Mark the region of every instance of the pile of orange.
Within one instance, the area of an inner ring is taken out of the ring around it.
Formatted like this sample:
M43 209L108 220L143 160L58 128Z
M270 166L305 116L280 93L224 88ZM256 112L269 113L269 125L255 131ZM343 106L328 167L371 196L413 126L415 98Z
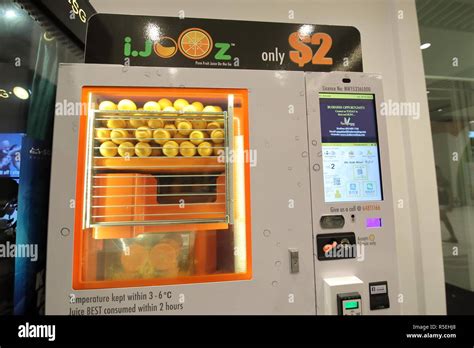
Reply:
M220 106L204 105L198 101L191 103L181 98L175 99L173 103L169 98L162 98L156 102L152 101L147 102L139 109L134 102L128 99L121 100L117 105L110 101L104 101L100 103L99 110L105 110L152 111L163 112L163 116L174 116L172 117L140 117L144 115L139 113L126 117L112 117L103 122L103 127L96 127L95 139L100 143L99 152L104 157L114 157L118 155L122 157L156 157L160 156L175 157L179 156L186 157L200 156L205 157L222 155L225 143L224 118L199 117L201 112L204 116L208 113L219 113L223 111Z
M179 257L182 245L174 238L163 238L162 240L151 247L149 247L136 243L130 245L120 254L120 261L123 271L128 274L134 274L141 278L148 278L157 276L168 277L174 277L178 275L179 269Z

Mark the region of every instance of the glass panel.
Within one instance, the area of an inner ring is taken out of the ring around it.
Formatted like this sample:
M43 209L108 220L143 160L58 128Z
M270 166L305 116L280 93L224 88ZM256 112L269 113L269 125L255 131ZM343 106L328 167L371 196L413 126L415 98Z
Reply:
M474 37L474 5L471 1L455 0L451 1L437 0L416 0L417 6L426 78L436 168L441 226L442 231L448 314L474 314L474 227L474 133L474 51L473 47Z
M81 237L76 239L74 281L74 288L102 288L249 279L251 275L249 253L250 240L248 198L248 178L245 174L244 152L248 145L247 135L247 90L147 88L122 88L84 87L83 92L84 110L87 115L81 120L78 172L78 205L82 206L76 213L76 233Z

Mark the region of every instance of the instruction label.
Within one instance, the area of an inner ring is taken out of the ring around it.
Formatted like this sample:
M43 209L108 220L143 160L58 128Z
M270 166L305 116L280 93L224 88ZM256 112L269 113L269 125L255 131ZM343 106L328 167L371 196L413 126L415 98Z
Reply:
M140 314L183 311L184 307L184 294L175 295L172 291L153 290L149 291L135 291L131 293L115 293L113 292L109 295L78 296L71 294L69 300L70 306L69 311L69 315L117 315Z

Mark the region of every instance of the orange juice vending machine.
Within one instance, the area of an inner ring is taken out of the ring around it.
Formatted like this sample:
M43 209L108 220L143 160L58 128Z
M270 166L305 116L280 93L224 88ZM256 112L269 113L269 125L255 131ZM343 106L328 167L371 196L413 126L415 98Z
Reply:
M278 71L137 67L90 64L60 65L55 118L47 261L46 310L48 314L98 315L123 314L394 314L400 311L395 297L398 289L393 215L385 122L380 116L381 82L380 77L359 73L313 73Z
M54 135L49 227L46 312L50 314L144 314L315 313L315 303L304 72L286 72L169 68L125 67L116 65L66 64L59 68Z

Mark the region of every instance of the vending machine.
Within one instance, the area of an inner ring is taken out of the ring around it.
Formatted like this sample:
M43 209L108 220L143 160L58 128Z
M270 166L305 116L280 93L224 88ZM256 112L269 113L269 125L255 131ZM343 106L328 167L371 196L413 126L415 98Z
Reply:
M98 315L144 314L395 314L399 312L394 222L385 123L378 110L382 96L380 76L359 73L316 73L245 70L137 67L96 64L66 64L60 67L56 105L49 223L46 304L47 314Z

